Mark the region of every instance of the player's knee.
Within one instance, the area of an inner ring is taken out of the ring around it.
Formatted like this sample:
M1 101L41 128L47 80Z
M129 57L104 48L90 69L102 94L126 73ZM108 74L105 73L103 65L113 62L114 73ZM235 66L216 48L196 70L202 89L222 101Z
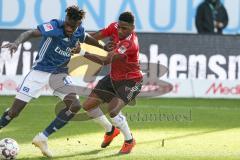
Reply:
M70 107L71 112L76 113L82 108L80 104L81 103L73 105Z
M101 101L95 98L89 97L87 99L83 104L83 108L85 111L89 111L97 107L101 104Z
M64 103L68 106L66 107L70 107L72 105L80 105L79 99L78 98L76 94L72 93L64 97L64 101L63 99Z
M109 112L109 116L112 118L117 116L119 112L118 112L115 110Z
M108 113L109 111L109 116L112 118L116 116L120 113L121 108L117 106L113 107L109 107Z
M76 113L83 107L80 105L80 101L77 99L72 99L70 107L70 110L75 113Z

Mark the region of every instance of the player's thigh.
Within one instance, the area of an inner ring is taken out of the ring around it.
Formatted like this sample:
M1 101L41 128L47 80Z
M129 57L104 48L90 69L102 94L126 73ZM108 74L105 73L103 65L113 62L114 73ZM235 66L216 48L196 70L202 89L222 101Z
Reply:
M72 80L71 76L65 73L62 73L58 74L52 74L49 79L49 85L53 92L53 96L54 95L58 97L62 100L66 100L69 99L69 100L73 98L78 98L77 93L77 85L74 84Z
M83 106L84 110L88 111L97 107L99 107L99 106L102 102L102 101L98 96L96 93L92 92L83 103Z
M116 96L114 91L111 79L109 75L101 79L93 90L92 92L96 94L103 102L110 102L112 98Z
M43 72L35 70L31 70L25 77L20 85L19 85L17 94L16 95L16 99L17 99L21 100L25 102L29 102L32 98L38 98L40 95L42 89L46 84L47 86L48 79L50 75L49 73L45 72Z
M142 81L137 81L137 82L133 80L125 80L121 81L115 81L113 82L116 95L126 103L124 104L128 104L132 101L135 100L136 96L140 93L142 85Z

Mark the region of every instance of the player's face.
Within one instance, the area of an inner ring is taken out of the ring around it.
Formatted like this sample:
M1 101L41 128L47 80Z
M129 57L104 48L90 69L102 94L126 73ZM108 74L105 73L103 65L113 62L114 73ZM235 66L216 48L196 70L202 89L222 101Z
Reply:
M126 23L128 22L118 21L118 33L119 39L123 39L127 37L131 34L134 29L134 25L132 24Z
M71 37L72 35L76 30L81 23L81 20L75 21L70 19L66 16L64 24L64 30L65 34L67 37Z

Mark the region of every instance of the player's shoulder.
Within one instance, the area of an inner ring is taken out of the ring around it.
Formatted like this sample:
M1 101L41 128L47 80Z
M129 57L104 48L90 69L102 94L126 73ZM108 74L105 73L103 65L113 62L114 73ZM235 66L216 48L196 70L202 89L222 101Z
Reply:
M76 36L80 36L84 34L85 33L85 29L81 24L77 29L74 34Z
M64 25L64 21L59 19L52 19L49 23L55 28L62 28Z
M55 19L53 19L48 22L43 23L42 25L45 31L49 31L61 28L63 26L64 22L61 20Z
M75 39L76 38L80 40L80 42L83 42L86 36L85 30L83 26L81 24L74 33L73 35Z
M117 29L118 27L118 23L117 22L113 22L109 24L108 27L109 28L113 29Z
M126 51L129 50L136 50L136 52L139 48L138 40L136 35L134 32L131 34L123 40L120 42L119 46L121 46L120 49L122 46L122 50Z
M138 45L138 38L135 32L132 32L129 36L125 38L124 42L128 42L132 44L133 45Z

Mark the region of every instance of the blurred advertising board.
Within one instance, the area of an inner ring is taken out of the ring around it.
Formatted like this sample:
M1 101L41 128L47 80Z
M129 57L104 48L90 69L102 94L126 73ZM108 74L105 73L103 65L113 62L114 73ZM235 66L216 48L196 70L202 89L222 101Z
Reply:
M170 83L172 87L172 91L167 94L154 94L154 97L162 96L171 97L194 97L217 98L239 98L240 94L239 80L240 78L240 37L228 35L229 36L182 34L167 34L145 33L138 33L140 48L140 61L142 69L147 81L151 81L142 87L142 91L147 92L150 90L159 90L162 86L156 86L160 80ZM37 47L40 40L36 39L33 41L28 41L20 45L16 53L11 57L7 49L1 48L0 53L0 94L13 94L17 85L21 80L30 70L35 58L38 53ZM74 57L69 64L71 70L71 74L80 85L90 88L94 86L93 81L85 82L80 79L85 75L93 76L101 67L81 57ZM0 30L0 46L10 41L13 41L22 30ZM104 68L99 75L104 76L107 72L109 68ZM83 46L90 50L95 50L97 49L87 46ZM106 54L99 50L98 54ZM165 87L169 87L168 83Z

